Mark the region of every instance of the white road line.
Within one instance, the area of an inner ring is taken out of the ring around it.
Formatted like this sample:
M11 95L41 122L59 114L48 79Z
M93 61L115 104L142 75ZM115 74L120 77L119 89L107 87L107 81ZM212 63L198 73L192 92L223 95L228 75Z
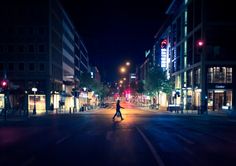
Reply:
M33 155L32 157L25 161L22 165L23 166L27 166L32 164L32 163L35 159L35 157Z
M179 134L176 134L176 136L188 144L193 144L195 143L190 140Z
M186 152L191 155L195 154L192 152L192 151L185 147L184 150Z
M113 131L108 131L106 135L106 140L110 141L111 139L112 141L112 135Z
M159 166L165 166L163 161L160 156L157 152L154 147L142 131L137 127L136 128L137 130L144 140L148 146L157 163Z
M56 142L56 144L60 144L66 140L71 136L69 135L70 136L66 136L60 139Z
M230 122L236 122L236 120L227 120Z

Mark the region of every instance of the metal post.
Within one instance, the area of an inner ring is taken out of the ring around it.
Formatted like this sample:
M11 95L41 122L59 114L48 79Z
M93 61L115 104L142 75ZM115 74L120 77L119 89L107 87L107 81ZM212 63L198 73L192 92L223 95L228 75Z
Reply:
M35 95L36 92L34 90L34 102L33 115L36 115L36 93Z

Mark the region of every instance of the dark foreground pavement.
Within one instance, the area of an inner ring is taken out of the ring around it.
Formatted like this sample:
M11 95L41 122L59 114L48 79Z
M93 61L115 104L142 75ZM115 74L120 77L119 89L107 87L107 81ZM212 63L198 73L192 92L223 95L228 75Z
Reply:
M30 165L80 165L78 166L87 165L115 166L128 165L160 165L164 166L175 165L181 166L186 165L202 166L209 165L217 166L236 165L236 120L225 117L197 116L178 116L137 110L134 106L122 103L127 109L122 110L125 120L121 121L117 117L116 121L112 121L112 116L114 112L113 107L91 113L87 113L74 115L54 115L30 118L29 120L4 123L0 123L0 166L13 165L21 165L25 166Z

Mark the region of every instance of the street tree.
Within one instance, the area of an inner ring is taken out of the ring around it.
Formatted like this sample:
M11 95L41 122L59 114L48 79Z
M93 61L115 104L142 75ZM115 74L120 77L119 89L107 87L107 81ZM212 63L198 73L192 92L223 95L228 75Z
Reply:
M168 96L171 93L173 86L172 80L167 79L167 76L166 71L165 71L159 66L153 66L148 72L146 82L145 80L144 88L146 93L153 97L154 96L158 96L158 105L159 103L159 94L161 91L166 93Z

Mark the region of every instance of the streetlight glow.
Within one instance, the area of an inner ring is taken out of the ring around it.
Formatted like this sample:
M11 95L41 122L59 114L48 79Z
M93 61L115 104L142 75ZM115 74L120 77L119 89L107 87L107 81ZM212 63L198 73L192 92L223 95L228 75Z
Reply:
M130 66L130 62L126 62L126 66Z
M121 73L125 73L126 72L126 68L125 67L121 67L120 70Z

